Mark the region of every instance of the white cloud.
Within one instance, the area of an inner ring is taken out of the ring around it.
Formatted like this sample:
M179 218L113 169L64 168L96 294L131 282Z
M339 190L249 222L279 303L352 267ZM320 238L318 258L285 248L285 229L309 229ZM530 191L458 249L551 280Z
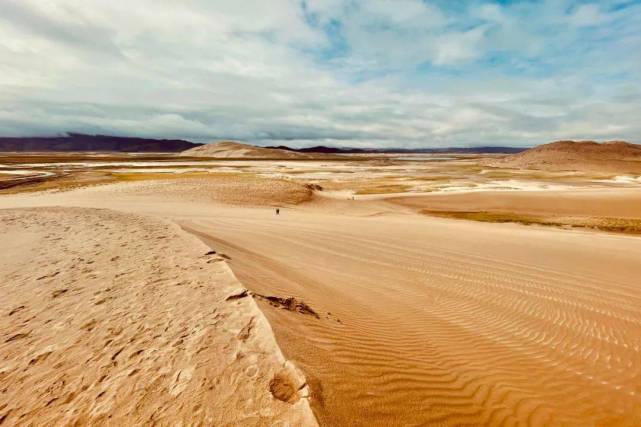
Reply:
M612 10L602 4L575 4L571 2L517 3L511 7L477 1L466 8L449 9L442 4L417 0L377 1L330 0L214 1L157 2L153 1L5 0L0 3L0 134L47 134L68 131L97 132L206 140L218 137L243 139L265 144L277 143L408 146L487 144L535 144L555 138L585 137L626 138L641 143L641 130L637 120L641 97L636 89L640 81L641 7Z
M467 61L481 57L483 54L480 44L484 36L486 29L482 27L478 27L468 31L449 34L445 34L436 38L434 42L435 52L432 61L435 65L449 65Z
M597 4L585 4L579 6L568 18L568 24L579 27L590 26L594 26L607 23L612 19L612 16L602 12Z

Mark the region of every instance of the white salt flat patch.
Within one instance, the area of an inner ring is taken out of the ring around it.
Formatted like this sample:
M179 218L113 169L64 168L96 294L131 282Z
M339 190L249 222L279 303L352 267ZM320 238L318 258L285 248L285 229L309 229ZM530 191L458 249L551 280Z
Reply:
M51 172L50 172L35 170L14 169L12 170L0 170L0 174L14 175L18 175L31 176L29 175L38 176L48 176L55 175Z
M213 173L218 171L217 169L199 168L183 168L179 169L169 168L136 168L134 169L120 168L118 169L111 170L111 172L118 173L154 173L181 174L193 172L209 172Z
M597 180L594 182L606 183L619 184L629 186L627 185L632 185L641 184L641 176L619 175L621 176L615 176L613 179Z
M563 184L553 184L548 182L513 180L499 180L477 183L472 183L461 185L453 185L441 187L434 190L436 192L468 192L491 191L538 191L561 190L566 190L576 187Z

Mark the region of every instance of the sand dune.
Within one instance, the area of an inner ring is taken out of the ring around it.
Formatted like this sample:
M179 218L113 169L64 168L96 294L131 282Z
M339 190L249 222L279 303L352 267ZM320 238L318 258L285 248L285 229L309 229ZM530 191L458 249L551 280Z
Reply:
M315 421L307 401L305 379L293 365L285 360L274 340L270 326L250 298L229 298L243 289L219 255L208 252L208 248L170 223L112 211L74 208L45 208L25 210L0 210L0 235L4 236L0 266L0 425L259 425L315 425Z
M284 351L304 368L314 392L312 403L323 425L499 425L515 423L534 425L636 425L641 418L641 392L638 388L641 338L641 290L637 279L641 274L641 241L633 238L508 226L393 217L350 218L345 216L287 212L284 218L227 215L182 223L213 247L223 249L232 256L231 265L241 281L255 292L297 296L322 316L322 320L292 314L263 304ZM609 268L601 267L605 258Z
M247 144L244 144L232 141L223 141L214 143L207 144L184 151L179 155L190 157L227 158L241 158L264 159L302 159L313 158L310 154L291 151L287 150L259 147Z
M489 160L487 164L499 167L505 167L556 170L566 170L635 173L641 172L641 145L632 144L622 141L609 141L602 143L591 141L558 141L552 143L541 145L517 154L512 154L499 159Z
M449 220L416 215L417 206L379 199L358 200L314 194L306 203L288 204L277 217L271 204L282 197L280 190L258 193L258 187L248 186L242 203L227 200L217 186L167 180L160 185L149 182L121 183L60 193L19 195L0 197L0 206L70 206L103 207L139 214L159 216L177 223L215 250L231 257L227 261L248 293L238 301L248 301L252 294L270 322L284 355L303 370L312 393L309 400L321 425L640 425L641 391L638 386L641 369L641 239L625 235ZM463 198L467 195L434 196L437 203L504 203L530 208L623 215L636 215L635 189L617 189L615 193L521 192L484 200L481 194L452 202L448 197ZM291 394L279 380L268 386L285 401ZM426 202L419 197L407 197L406 201ZM262 195L251 204L253 191ZM555 197L566 201L556 206Z
M251 175L229 174L218 174L199 178L188 178L170 181L159 179L151 181L147 180L131 183L127 186L113 185L104 189L93 190L89 189L88 193L104 192L109 193L114 190L122 195L134 196L144 194L149 197L160 197L166 200L189 202L211 203L215 202L233 205L278 206L292 204L299 204L310 200L313 193L312 189L300 183L282 179L268 179L256 177Z
M175 202L142 192L120 193L115 185L42 197L6 198L12 203L109 204L115 209L152 213L173 219L215 249L232 257L228 262L243 285L257 294L303 301L319 318L256 299L271 323L285 355L303 369L312 391L311 403L322 425L495 425L517 423L536 425L636 425L641 417L641 391L637 387L641 361L641 290L637 279L641 274L641 239L598 233L455 221L417 216L411 210L391 209L387 203L374 201L362 203L328 199L283 210L278 218L271 209L196 202Z

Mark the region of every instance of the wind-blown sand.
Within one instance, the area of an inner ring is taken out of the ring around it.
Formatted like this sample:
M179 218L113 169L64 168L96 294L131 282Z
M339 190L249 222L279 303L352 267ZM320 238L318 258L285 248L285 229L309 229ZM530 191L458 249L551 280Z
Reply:
M159 193L128 190L130 184L118 184L54 194L3 197L3 205L51 205L109 206L118 210L158 215L174 220L215 249L232 257L228 262L243 285L259 295L284 298L292 296L308 305L319 317L257 297L286 356L304 371L312 393L310 401L322 425L464 425L525 423L532 425L639 425L641 414L641 353L641 239L623 235L447 220L416 215L413 210L376 201L363 202L317 198L310 203L283 208L277 217L272 209L212 203L211 186L201 193L193 186L191 200L173 201ZM164 184L171 195L172 181Z
M291 313L263 305L285 352L303 368L313 389L312 403L322 425L499 425L517 423L532 425L637 425L641 419L640 359L641 324L641 241L632 237L493 224L486 224L396 216L352 217L341 215L290 211L279 219L257 212L241 216L230 214L182 223L213 247L221 248L232 256L231 266L245 285L261 294L292 295L308 303L322 318L299 316L294 324Z
M280 425L316 425L308 403L304 376L281 354L266 320L250 297L232 298L244 290L220 255L211 253L203 244L166 221L106 210L71 208L0 210L0 235L4 238L0 265L0 425Z
M325 191L289 198L283 196L291 189L298 195L298 183L278 184L254 177L240 185L242 196L232 197L234 187L192 180L123 183L56 193L40 193L0 197L0 207L61 206L101 207L169 220L231 258L227 261L243 286L249 289L269 320L284 355L304 372L311 391L310 402L321 425L640 425L641 420L641 239L634 236L588 231L462 221L428 217L416 212L427 201L419 197L388 201L377 198L347 200L346 194L325 196ZM638 205L629 206L639 190L618 188L609 193L590 192L572 197L572 192L514 192L495 198L498 204L555 210L554 199L565 201L559 208L568 212L615 215L636 215ZM455 195L434 199L445 207L452 203L491 203L492 197ZM281 206L281 214L276 217L273 206Z

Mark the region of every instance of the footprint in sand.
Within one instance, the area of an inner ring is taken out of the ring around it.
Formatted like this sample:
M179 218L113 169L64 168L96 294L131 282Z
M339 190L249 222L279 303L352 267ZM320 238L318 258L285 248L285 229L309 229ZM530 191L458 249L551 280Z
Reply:
M269 384L269 389L274 398L292 404L303 398L308 396L308 388L307 383L300 379L304 378L302 374L298 373L296 369L291 363L287 362L283 368L273 377Z

